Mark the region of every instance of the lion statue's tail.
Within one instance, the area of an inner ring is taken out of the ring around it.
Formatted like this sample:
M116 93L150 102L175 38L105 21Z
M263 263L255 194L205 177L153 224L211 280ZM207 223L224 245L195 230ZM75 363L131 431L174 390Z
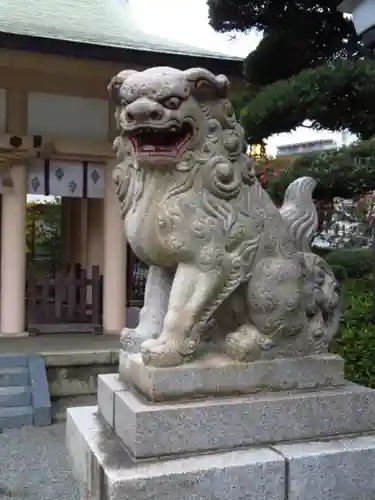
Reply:
M300 177L291 183L286 190L283 204L279 211L284 220L287 224L291 234L299 251L306 252L311 252L310 246L318 227L318 214L313 199L312 194L316 186L316 181L309 177Z

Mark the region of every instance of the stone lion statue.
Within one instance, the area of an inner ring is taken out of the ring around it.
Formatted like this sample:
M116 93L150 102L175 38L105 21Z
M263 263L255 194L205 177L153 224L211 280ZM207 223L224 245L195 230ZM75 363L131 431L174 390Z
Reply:
M121 135L115 140L118 162L113 174L128 242L137 256L150 266L139 326L133 331L125 330L122 341L129 345L136 338L142 341L140 349L144 363L156 366L178 365L193 358L201 347L223 349L233 360L244 361L324 353L340 324L340 297L339 286L330 268L324 260L310 252L310 244L317 227L318 219L312 197L315 181L306 177L296 180L287 189L283 206L278 210L256 178L242 128L237 121L228 96L229 83L225 75L216 76L203 68L194 68L184 71L167 67L155 67L141 72L129 70L120 73L110 81L109 94L117 106L115 116Z

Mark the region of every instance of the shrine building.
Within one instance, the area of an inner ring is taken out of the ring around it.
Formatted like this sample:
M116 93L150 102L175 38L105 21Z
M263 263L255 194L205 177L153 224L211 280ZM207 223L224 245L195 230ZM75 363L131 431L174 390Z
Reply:
M62 332L67 328L93 327L93 332L118 333L126 323L127 290L131 289L133 276L129 271L129 262L133 261L127 249L111 177L115 157L111 147L115 134L114 109L107 96L107 86L112 76L125 68L142 69L156 65L182 68L202 66L216 73L224 73L231 79L234 91L242 85L242 59L204 50L144 33L136 27L131 18L130 5L126 0L35 0L31 3L24 0L0 0L0 169L1 251L0 336L20 336L60 327ZM58 268L47 276L33 276L28 267L25 248L26 195L53 196L61 199L61 255Z

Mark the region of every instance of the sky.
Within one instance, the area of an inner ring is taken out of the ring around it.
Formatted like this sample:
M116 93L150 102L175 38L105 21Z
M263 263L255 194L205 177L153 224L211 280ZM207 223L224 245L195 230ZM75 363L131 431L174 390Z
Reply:
M234 39L228 34L217 33L209 26L208 17L208 8L205 0L129 0L134 20L144 31L199 47L242 57L246 57L249 52L255 49L261 38L261 34L254 32L237 35ZM303 128L291 133L279 134L268 139L268 153L274 155L278 145L295 143L319 139L333 138L341 145L343 141L342 134L327 131L317 132ZM348 140L354 140L354 136L350 136Z

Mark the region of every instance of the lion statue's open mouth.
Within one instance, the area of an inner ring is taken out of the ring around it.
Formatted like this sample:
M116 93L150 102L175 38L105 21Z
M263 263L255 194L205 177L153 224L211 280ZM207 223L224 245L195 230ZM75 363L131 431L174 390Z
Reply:
M193 136L194 135L192 127L189 123L185 122L181 126L173 124L167 128L147 127L138 127L127 133L128 138L132 143L137 154L148 155L151 157L155 156L162 157L179 156L185 150Z
M226 78L222 76L216 78L208 72L199 68L183 71L172 68L151 68L142 73L132 70L125 70L112 79L109 87L110 95L117 106L116 117L118 127L121 131L123 139L129 139L133 147L133 152L137 159L138 167L160 165L164 160L166 165L177 164L187 150L197 152L202 148L209 132L204 115L206 108L203 104L205 93L209 94L210 98L216 99L221 96L225 97L228 82ZM223 99L222 106L229 101Z

